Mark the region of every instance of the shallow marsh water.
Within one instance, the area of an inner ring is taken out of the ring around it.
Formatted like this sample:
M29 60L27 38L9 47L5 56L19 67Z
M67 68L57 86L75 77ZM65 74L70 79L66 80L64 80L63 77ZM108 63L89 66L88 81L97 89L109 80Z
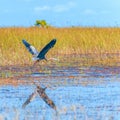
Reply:
M119 120L120 118L120 67L98 67L96 66L92 67L68 66L64 66L62 67L51 67L46 67L46 71L30 72L24 73L23 77L19 78L20 81L24 81L24 83L17 86L7 85L0 85L0 120ZM34 91L36 87L34 83L38 84L44 87L48 87L46 90L47 95L53 100L57 108L57 112L49 107L38 95L30 104L27 105L25 109L22 109L22 105L29 96Z

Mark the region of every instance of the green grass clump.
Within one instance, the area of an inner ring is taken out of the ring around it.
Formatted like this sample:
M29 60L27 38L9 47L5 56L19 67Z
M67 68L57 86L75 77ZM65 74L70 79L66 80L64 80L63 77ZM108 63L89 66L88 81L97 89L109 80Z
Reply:
M69 55L75 55L72 57L79 55L84 54L89 56L90 60L93 59L91 60L95 62L102 63L101 62L105 64L109 61L110 63L115 62L120 62L119 57L120 59L120 28L99 28L95 27L87 28L82 27L68 28L45 28L31 27L27 28L21 27L10 27L8 28L0 28L0 66L9 65L15 65L32 64L31 57L31 55L29 54L24 46L21 41L22 39L26 39L28 41L39 50L41 50L51 39L56 38L57 42L53 49L51 50L50 51L47 55L48 58L54 56L54 57L63 58L60 56ZM116 54L116 56L112 56L112 54ZM85 58L88 60L88 57Z

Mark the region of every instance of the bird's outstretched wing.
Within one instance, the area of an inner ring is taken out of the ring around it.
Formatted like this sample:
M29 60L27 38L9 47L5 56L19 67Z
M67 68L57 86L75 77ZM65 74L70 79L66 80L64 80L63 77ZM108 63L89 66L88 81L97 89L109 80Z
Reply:
M22 106L22 108L25 108L37 95L37 91L33 92L35 93L32 93Z
M35 48L35 47L30 44L25 40L22 40L23 43L29 52L33 55L37 56L38 54L38 52Z
M55 110L56 110L56 107L53 101L49 98L45 92L45 89L40 87L41 86L37 86L37 91L39 95L49 106Z
M56 39L54 39L50 41L39 53L37 57L40 59L45 59L45 55L53 46L54 48L55 42L56 44Z

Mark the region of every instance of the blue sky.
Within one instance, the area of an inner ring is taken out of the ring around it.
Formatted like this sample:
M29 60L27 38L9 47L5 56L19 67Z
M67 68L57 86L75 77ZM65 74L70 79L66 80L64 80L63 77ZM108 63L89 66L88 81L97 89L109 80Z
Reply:
M38 20L44 19L45 20L50 24L54 26L60 27L71 26L120 26L120 0L58 0L60 1L54 0L7 0L1 0L0 3L0 25L1 27L12 26L30 26L34 25L35 21Z

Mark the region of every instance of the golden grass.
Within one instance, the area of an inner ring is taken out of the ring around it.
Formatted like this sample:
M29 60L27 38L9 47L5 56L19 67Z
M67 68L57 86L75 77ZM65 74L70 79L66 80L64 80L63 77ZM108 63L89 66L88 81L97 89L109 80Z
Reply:
M77 55L84 54L88 55L88 53L90 58L90 63L94 62L94 63L109 64L109 63L120 62L119 57L120 59L120 28L95 28L97 27L87 28L78 27L72 28L45 28L31 27L27 28L21 27L11 27L7 28L0 28L0 66L9 65L15 65L32 64L31 57L31 55L29 54L24 46L21 41L22 39L26 39L28 41L39 50L42 49L44 45L46 45L51 39L55 38L57 39L57 43L55 46L47 55L48 58L54 56L62 59L63 54L64 55ZM107 54L115 54L113 53L118 54L115 56L111 56ZM89 64L89 59L87 57L87 60ZM106 57L103 57L103 53L104 55Z

